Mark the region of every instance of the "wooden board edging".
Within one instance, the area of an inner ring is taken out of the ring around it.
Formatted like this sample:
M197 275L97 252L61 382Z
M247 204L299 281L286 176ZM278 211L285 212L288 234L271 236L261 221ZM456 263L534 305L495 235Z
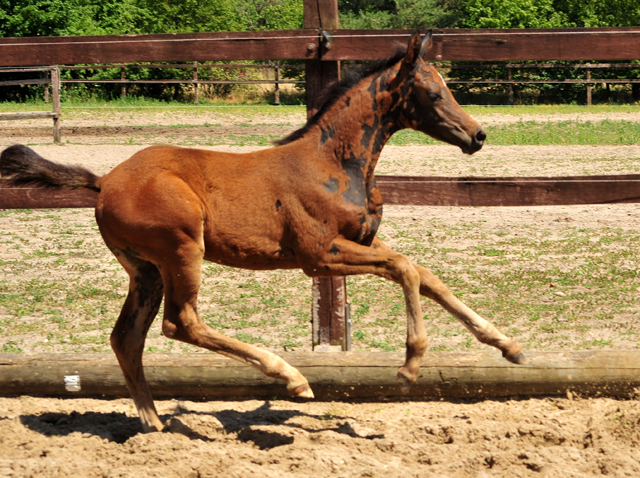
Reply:
M407 395L402 395L396 383L397 368L403 363L405 353L286 353L280 355L307 377L318 399L375 399L383 397L421 399L565 395L567 391L592 396L635 397L640 389L640 351L632 350L612 351L540 352L527 351L528 363L520 366L508 363L497 351L426 353L418 381ZM119 367L113 354L46 354L40 355L0 354L0 396L99 397L112 398L129 396ZM146 374L155 398L221 399L226 398L285 398L287 394L283 383L267 377L251 367L218 355L207 353L185 354L147 354L144 358ZM73 392L75 376L79 378L79 388Z

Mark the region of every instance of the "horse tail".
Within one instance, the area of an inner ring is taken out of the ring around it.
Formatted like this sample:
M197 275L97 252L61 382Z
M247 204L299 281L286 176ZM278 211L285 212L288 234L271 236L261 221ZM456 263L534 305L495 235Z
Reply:
M79 166L58 164L43 158L30 148L22 145L13 145L3 151L0 155L0 174L7 177L13 185L32 185L51 188L85 188L100 192L99 181L100 177L83 167Z

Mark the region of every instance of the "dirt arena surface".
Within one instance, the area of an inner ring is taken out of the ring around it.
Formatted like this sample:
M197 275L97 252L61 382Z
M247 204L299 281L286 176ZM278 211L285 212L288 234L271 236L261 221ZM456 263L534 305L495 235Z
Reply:
M64 400L24 397L17 399L0 399L0 476L21 477L246 477L261 476L267 478L314 476L323 477L576 477L599 476L627 477L640 476L640 405L637 400L559 398L465 402L450 401L369 403L264 401L158 402L159 413L169 424L169 432L140 434L139 424L130 400Z
M132 400L51 399L30 397L0 398L0 477L278 477L534 477L640 476L640 390L635 396L623 399L577 397L569 392L566 397L497 400L453 401L300 402L276 399L269 401L157 401L157 407L168 428L167 432L143 435ZM101 175L148 144L163 142L178 144L189 136L228 133L230 128L244 133L248 127L229 124L253 119L185 116L179 117L160 113L144 123L118 112L110 122L92 119L90 113L63 124L63 145L52 145L50 121L0 123L0 149L18 142L31 144L41 155L56 161L85 165ZM448 146L385 147L378 174L515 176L637 173L640 169L640 145L616 146L526 146L498 147L489 145L471 158ZM550 227L566 218L586 224L616 224L622 228L635 228L640 215L638 204L616 206L535 208L535 214L523 209L449 208L440 220L453 225L477 219L509 223L546 222ZM305 119L297 113L286 119L260 119L259 134L287 134ZM618 119L640 121L640 113L618 117L548 117L549 121ZM480 119L486 124L501 124L511 121L539 121L548 118L493 116ZM387 208L387 217L420 217L417 208ZM207 150L254 151L256 146L204 146ZM180 122L195 127L182 130L167 127ZM135 144L125 144L133 137Z

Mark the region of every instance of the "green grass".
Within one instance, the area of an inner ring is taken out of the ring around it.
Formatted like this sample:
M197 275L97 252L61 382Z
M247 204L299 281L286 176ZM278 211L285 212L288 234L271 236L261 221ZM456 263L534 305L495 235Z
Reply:
M516 116L574 114L578 113L586 116L590 114L614 113L636 113L640 112L640 105L595 105L591 106L573 105L522 105L520 106L463 106L464 110L471 115L507 115Z
M604 120L595 122L571 120L573 121L551 121L542 123L533 121L520 121L516 123L496 126L492 125L485 127L487 134L487 145L501 146L522 145L556 145L560 146L581 145L640 145L640 122ZM211 135L206 134L163 138L163 142L171 142L184 146L207 146L224 145L245 146L250 145L267 147L299 126L295 124L288 124L282 128L282 133L264 134L254 134L248 126L247 133L242 133ZM444 143L420 132L406 129L398 132L391 138L388 144L397 146L418 145L440 145ZM143 131L138 136L130 138L129 144L148 144ZM252 129L266 125L262 124L251 124ZM175 126L175 129L186 129L186 126Z
M253 114L266 115L276 115L285 112L297 111L306 112L306 107L302 105L288 105L274 106L267 103L232 103L223 101L215 102L202 102L198 104L133 97L128 97L105 101L95 99L85 100L69 100L61 102L61 109L64 117L71 117L78 112L91 111L92 115L103 116L107 119L114 111L147 113L157 111L179 111L190 112L211 111L225 113L236 110L243 111L249 111ZM24 102L0 102L0 112L41 111L52 110L52 102L46 103L42 100L32 100Z
M520 121L516 123L486 127L487 137L487 144L499 146L522 145L619 145L640 144L640 122L604 120L595 122L574 120L572 121L557 121L550 122ZM412 130L404 130L395 134L388 144L400 145L419 144L442 144L433 138Z

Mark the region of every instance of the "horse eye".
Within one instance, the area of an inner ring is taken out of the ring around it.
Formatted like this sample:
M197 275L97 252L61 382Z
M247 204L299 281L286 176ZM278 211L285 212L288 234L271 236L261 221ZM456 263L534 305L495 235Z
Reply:
M442 99L441 95L437 93L433 92L431 92L430 91L429 96L432 102L435 102Z

